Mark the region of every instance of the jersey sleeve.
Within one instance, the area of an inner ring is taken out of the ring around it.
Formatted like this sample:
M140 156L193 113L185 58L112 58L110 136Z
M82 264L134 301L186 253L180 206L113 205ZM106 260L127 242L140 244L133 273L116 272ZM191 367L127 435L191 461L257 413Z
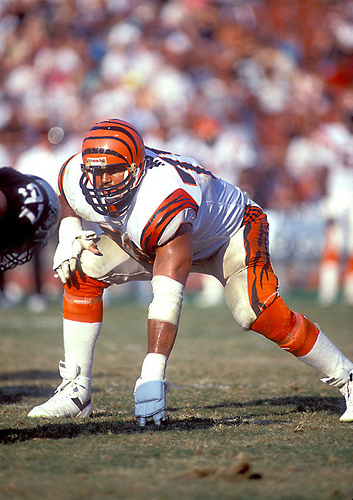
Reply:
M157 247L169 241L175 234L182 223L193 223L197 214L199 206L190 194L181 188L173 192L166 198L163 201L155 211L147 223L142 231L140 245L143 251L147 253L154 253Z
M65 186L65 181L67 174L70 162L76 155L73 155L63 164L59 172L58 179L58 186L60 195L65 199L66 203L70 206L70 205L66 191Z
M81 152L70 157L62 166L58 178L58 185L60 194L67 204L75 213L78 216L84 221L96 223L100 223L105 221L105 218L99 214L88 204L80 186L80 180L82 176L81 166L83 161Z

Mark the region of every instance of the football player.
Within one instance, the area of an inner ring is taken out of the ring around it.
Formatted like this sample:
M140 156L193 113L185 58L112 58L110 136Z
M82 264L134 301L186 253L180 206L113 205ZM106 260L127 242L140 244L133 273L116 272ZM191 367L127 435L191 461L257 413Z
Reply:
M0 231L3 236L0 242L0 273L29 261L37 250L45 246L49 237L59 219L60 209L58 198L51 186L45 180L33 175L25 175L10 167L2 167L0 171Z
M278 282L269 255L267 218L263 210L242 191L207 171L196 160L145 146L139 132L129 123L116 119L100 122L93 126L83 141L82 152L72 157L63 165L59 177L63 217L59 230L59 243L54 256L54 269L64 284L64 309L63 330L65 359L58 364L62 381L51 399L29 411L29 417L85 417L92 414L91 395L91 373L95 344L101 328L103 307L102 296L105 289L111 285L133 280L151 280L153 295L148 311L148 350L135 386L135 414L141 427L149 416L158 425L166 418L166 366L177 334L185 284L191 271L213 275L223 284L226 303L242 330L254 330L324 375L323 381L338 388L346 398L346 408L341 421L353 421L353 365L317 326L300 313L292 311L279 295ZM97 224L97 232L86 226L86 221Z

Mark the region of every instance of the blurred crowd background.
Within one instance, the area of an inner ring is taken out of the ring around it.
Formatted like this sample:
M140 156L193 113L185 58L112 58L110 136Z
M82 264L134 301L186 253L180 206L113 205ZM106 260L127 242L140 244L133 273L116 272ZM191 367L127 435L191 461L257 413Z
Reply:
M147 145L195 157L203 166L242 188L268 212L271 225L271 253L284 290L316 291L322 304L331 302L348 273L338 276L339 258L348 259L353 237L348 233L353 179L353 0L2 0L0 4L0 163L42 176L54 185L61 164L80 149L83 137L95 122L108 118L120 118L131 122L141 131ZM31 263L4 276L3 289L12 300L32 291L48 295L57 293L59 285L52 277L51 258L55 244L54 240L39 258L33 274ZM320 280L326 283L335 278L336 293L324 291L320 292ZM320 265L324 254L330 258L324 279L320 278ZM347 292L345 300L353 305L353 297ZM217 287L211 282L209 300ZM340 219L343 225L333 224Z

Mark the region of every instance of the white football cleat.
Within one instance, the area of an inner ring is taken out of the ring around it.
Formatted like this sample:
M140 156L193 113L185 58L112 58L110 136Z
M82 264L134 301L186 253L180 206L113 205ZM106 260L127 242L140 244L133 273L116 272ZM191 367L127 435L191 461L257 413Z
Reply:
M92 415L91 394L90 380L86 377L80 376L80 369L77 365L65 363L60 360L59 367L59 373L63 380L56 390L51 398L43 404L36 406L28 413L28 417L54 417L83 418L88 417Z
M353 421L353 372L351 372L349 376L349 380L339 389L345 398L346 402L346 410L342 415L340 418L340 421L345 422L349 422Z

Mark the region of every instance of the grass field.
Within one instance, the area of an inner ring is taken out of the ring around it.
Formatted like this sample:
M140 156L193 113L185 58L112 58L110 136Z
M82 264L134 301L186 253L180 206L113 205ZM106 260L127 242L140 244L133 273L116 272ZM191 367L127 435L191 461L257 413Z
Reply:
M151 426L139 431L133 416L133 389L146 349L146 308L129 303L106 308L103 331L97 343L93 377L93 418L82 420L35 420L25 417L31 407L47 399L59 382L57 367L62 351L60 304L53 304L47 312L36 316L23 309L0 311L1 346L0 385L0 499L43 499L199 499L334 499L351 500L353 496L353 424L341 424L338 419L344 408L344 402L337 389L322 384L318 374L258 335L241 332L224 306L205 310L193 307L192 299L187 297L183 309L179 335L168 366L167 378L177 386L168 398L168 419L162 429L158 430ZM321 310L311 298L291 298L286 302L315 321L348 356L353 358L352 309L341 305Z

